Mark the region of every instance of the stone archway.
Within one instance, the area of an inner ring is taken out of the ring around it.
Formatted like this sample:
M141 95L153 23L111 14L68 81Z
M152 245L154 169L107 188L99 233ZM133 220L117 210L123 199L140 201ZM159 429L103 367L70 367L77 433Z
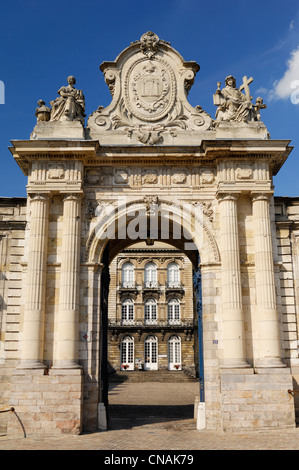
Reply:
M95 429L99 403L105 407L105 379L103 359L105 355L105 324L100 320L105 313L109 262L124 247L133 241L127 231L136 231L136 211L140 210L140 236L149 243L156 239L165 239L186 254L197 268L196 249L199 253L203 301L203 348L207 353L205 358L207 423L209 429L240 429L244 422L251 428L262 428L274 400L283 402L279 423L274 416L271 422L272 427L293 425L293 406L286 390L292 388L290 366L295 365L299 355L288 356L288 345L282 343L280 300L275 277L280 268L275 257L276 236L272 228L273 180L291 151L288 141L272 140L251 103L243 117L247 122L213 120L200 106L192 107L186 99L200 66L193 62L187 62L168 44L149 31L118 55L117 60L102 63L101 68L112 95L112 102L107 108L100 106L89 116L85 127L81 119L70 121L38 121L29 141L12 141L11 153L28 179L28 223L25 248L20 267L24 272L24 306L19 307L21 347L14 350L20 364L16 367L12 381L15 389L11 405L17 399L28 419L26 426L33 434L37 432L37 417L43 414L45 429L49 420L57 433ZM28 403L21 386L24 375L31 378L28 392L39 390L42 397L40 409ZM261 394L266 398L257 420L251 419ZM238 405L244 386L250 397L242 411ZM219 87L214 97L214 104L221 107L224 97ZM58 417L51 415L52 399L61 410ZM171 211L171 235L163 223ZM56 390L52 396L46 395L49 385ZM230 414L231 405L238 408L238 413ZM63 394L67 382L71 393ZM258 393L251 396L253 382ZM71 394L76 381L76 397ZM70 397L75 398L70 408Z
M101 269L97 275L98 282L92 284L101 286L100 297L97 290L90 294L100 298L99 310L100 314L100 343L99 350L100 358L99 363L100 367L99 414L99 428L104 428L107 424L106 410L108 406L108 380L106 364L107 358L108 293L109 279L109 265L111 261L118 253L126 247L136 243L136 239L129 239L130 229L129 224L133 222L132 213L139 222L139 237L149 243L153 235L156 240L166 239L168 243L178 248L187 255L192 263L196 279L196 286L195 291L197 296L201 297L201 283L198 283L198 275L200 271L199 259L207 261L201 264L203 268L203 283L206 275L209 279L219 263L219 253L217 244L201 207L197 212L190 210L189 205L184 211L182 206L155 199L155 204L150 204L144 200L132 202L116 212L112 211L105 217L99 220L87 244L87 263L99 265ZM199 384L198 393L202 402L204 401L204 346L202 332L202 315L199 315L199 330L201 337L198 341L199 354L200 358ZM123 231L124 225L127 230L127 236L125 239ZM156 224L151 222L151 217L157 217ZM170 225L169 213L172 217ZM122 237L117 237L121 231ZM123 225L118 224L119 220Z

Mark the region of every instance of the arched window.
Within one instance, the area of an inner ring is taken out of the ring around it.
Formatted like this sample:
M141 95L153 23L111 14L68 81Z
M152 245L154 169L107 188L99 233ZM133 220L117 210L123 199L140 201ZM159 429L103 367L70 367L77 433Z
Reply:
M169 264L167 270L167 279L168 287L179 287L180 283L180 269L178 264L174 262L173 262Z
M150 262L146 264L145 269L145 287L156 287L157 285L157 269L156 265L152 262Z
M158 368L158 342L156 337L154 336L148 336L145 341L144 346L144 369L147 370L157 370Z
M169 338L168 343L168 366L169 370L181 370L182 366L181 365L181 340L179 336L175 335L174 335Z
M126 288L127 287L134 287L134 277L135 279L134 272L134 267L131 262L126 262L122 267L122 287Z
M134 339L130 336L125 336L122 340L120 345L121 357L121 370L134 370Z
M121 308L121 318L122 324L129 324L134 322L134 303L132 299L128 298L124 300L123 300Z
M157 323L157 304L156 300L151 298L146 301L144 307L145 310L144 313L145 324L153 324Z
M171 324L176 324L180 323L180 303L178 299L174 298L170 300L169 299L167 307L168 311L168 323Z

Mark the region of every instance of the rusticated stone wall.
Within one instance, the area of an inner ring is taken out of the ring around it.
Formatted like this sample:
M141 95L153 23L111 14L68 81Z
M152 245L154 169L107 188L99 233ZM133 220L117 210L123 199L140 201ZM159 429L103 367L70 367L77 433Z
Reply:
M37 436L42 437L63 434L80 434L82 430L82 408L83 376L82 371L77 369L71 370L50 370L46 376L43 369L29 370L16 369L11 377L10 392L10 400L14 405L15 413L9 413L8 430L8 434L13 436L26 437Z

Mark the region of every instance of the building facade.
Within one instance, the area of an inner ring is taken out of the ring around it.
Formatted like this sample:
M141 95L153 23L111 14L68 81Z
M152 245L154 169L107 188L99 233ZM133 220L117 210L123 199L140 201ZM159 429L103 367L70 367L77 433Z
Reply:
M193 287L193 269L190 260L178 250L166 244L157 242L151 247L141 243L124 250L112 262L110 266L110 284L108 306L108 361L113 371L135 371L144 370L153 371L157 370L184 371L192 376L196 376L196 365L199 361L196 357L195 332L197 325L196 312L194 308Z
M112 96L109 107L100 106L85 120L85 105L83 92L76 89L74 76L70 78L50 107L40 100L36 112L37 122L28 140L12 140L11 154L28 179L26 200L0 200L1 270L1 381L3 406L14 408L15 412L7 415L7 432L11 435L44 436L106 429L109 409L107 364L109 353L115 367L134 364L137 357L150 367L155 367L155 354L166 356L166 343L173 357L157 363L167 367L183 366L187 341L176 322L179 314L184 322L192 321L185 289L193 288L194 314L197 320L199 392L198 423L207 429L232 430L294 427L296 420L296 397L293 392L299 376L298 333L298 235L299 209L297 198L274 198L273 181L292 150L289 140L272 140L261 116L264 105L258 97L253 104L247 76L237 88L235 77L227 77L223 90L219 85L213 97L217 116L213 118L199 106L192 107L186 98L200 67L194 62L186 62L172 46L149 31L124 50L114 62L104 62L100 67ZM138 266L130 267L129 250L137 242L145 242L154 249L156 243L166 243L180 254L171 261L179 265L186 257L192 267L192 279L186 264L184 268L184 290L169 298L152 284L146 289L144 281L154 282L155 270L152 264L140 271ZM138 342L132 319L141 320L140 331L147 329L148 335ZM116 335L123 354L121 362L111 353ZM124 287L114 263L121 259L124 278L130 287ZM155 316L166 321L165 329L154 324ZM182 361L175 361L180 338ZM174 334L163 339L158 336L171 329Z

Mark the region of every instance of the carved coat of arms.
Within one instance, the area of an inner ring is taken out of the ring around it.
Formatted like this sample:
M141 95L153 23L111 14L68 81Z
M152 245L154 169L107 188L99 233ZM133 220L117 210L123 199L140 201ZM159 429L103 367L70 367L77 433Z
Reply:
M111 104L107 107L100 106L88 119L88 127L91 138L112 141L109 132L113 132L113 142L128 143L128 138L145 145L162 145L167 142L171 144L175 142L176 137L180 134L180 139L188 139L186 131L190 132L197 137L199 133L208 130L214 132L211 117L199 106L193 107L187 101L187 96L199 67L195 62L187 62L171 47L170 43L160 39L157 35L149 31L120 54L115 62L105 62L100 66L113 97Z
M175 81L171 75L172 72L167 63L161 60L156 59L145 59L140 61L132 67L127 76L126 97L126 103L133 115L142 120L149 121L153 121L161 119L166 115L173 104L175 96Z

